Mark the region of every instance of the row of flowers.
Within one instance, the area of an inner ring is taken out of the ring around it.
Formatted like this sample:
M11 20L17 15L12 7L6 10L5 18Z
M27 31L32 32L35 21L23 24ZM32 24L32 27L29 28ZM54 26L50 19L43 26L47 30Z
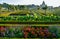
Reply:
M7 27L8 26L4 27L6 26L0 26L0 37L11 37L24 38L54 38L52 37L56 38L57 36L55 32L54 33L50 31L52 30L49 29L49 27L39 27L41 26L37 27L39 26L34 26L22 27L19 26L15 27L17 26L11 27L13 26L9 27L11 26Z

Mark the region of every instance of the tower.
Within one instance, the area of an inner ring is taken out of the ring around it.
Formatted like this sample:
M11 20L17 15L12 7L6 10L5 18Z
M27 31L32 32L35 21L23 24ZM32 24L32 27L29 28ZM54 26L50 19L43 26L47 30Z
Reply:
M46 5L44 1L43 2L41 5L41 7L45 7Z

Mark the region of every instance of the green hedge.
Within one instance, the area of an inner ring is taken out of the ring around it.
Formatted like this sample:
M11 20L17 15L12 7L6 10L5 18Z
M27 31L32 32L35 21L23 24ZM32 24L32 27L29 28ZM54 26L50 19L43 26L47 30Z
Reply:
M18 22L22 21L21 22L29 21L27 22L32 21L32 22L35 21L43 21L50 22L55 21L53 22L58 21L60 21L60 16L41 16L37 17L37 18L33 16L34 17L30 16L29 17L27 16L9 16L7 17L0 17L0 22L3 22L1 21L6 22L12 22L10 21L14 22L14 21Z

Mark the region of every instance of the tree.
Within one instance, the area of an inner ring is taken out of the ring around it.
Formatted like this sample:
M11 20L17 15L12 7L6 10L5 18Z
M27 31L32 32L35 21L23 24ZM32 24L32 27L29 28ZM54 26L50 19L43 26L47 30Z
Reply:
M46 11L45 12L46 15L47 5L44 5L46 6L41 8Z
M2 11L1 12L2 9L2 4L0 4L0 14Z
M9 6L8 10L15 11L16 11L16 9L14 5L9 5Z
M0 3L0 12L2 7Z
M25 8L24 4L23 6L22 4L20 7L21 10L24 10Z

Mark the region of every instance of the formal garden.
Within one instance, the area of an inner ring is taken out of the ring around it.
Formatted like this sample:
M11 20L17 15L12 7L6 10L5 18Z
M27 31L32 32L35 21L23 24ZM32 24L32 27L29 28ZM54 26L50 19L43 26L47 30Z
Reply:
M21 39L19 38L24 39L30 39L28 38L33 39L41 39L39 38L44 39L54 39L52 38L56 39L59 38L60 39L60 6L58 7L49 6L46 4L45 4L44 0L43 3L40 5L34 5L36 4L28 5L17 5L6 3L4 3L0 4L0 39ZM28 26L25 25L30 25ZM52 25L53 23L53 27ZM13 26L12 27L12 25L13 25ZM15 25L15 26L14 27L14 25ZM32 27L32 25L33 25L33 26ZM42 26L43 25L45 26ZM46 26L47 25L49 26ZM58 25L59 25L59 26L58 27Z

